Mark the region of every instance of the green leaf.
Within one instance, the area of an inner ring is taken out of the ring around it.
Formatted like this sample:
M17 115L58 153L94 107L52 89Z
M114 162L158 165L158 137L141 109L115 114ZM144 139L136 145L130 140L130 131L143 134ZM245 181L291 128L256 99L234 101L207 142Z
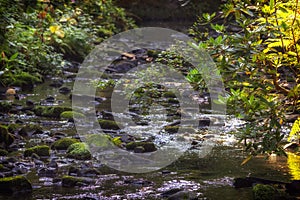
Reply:
M270 0L269 7L270 5L270 10L274 9L274 0Z
M254 16L252 12L247 9L241 9L241 11L248 15L252 17Z
M19 53L17 53L13 54L10 58L9 61L11 61L17 58L18 54Z
M288 10L285 8L280 6L279 9L281 11L285 13L288 13Z

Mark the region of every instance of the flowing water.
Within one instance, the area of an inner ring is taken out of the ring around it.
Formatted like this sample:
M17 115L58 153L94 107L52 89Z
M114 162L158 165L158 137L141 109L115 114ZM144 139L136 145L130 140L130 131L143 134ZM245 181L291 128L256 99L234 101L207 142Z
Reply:
M245 165L241 166L241 162L247 157L236 144L229 133L225 133L225 129L219 128L219 132L203 133L208 138L214 137L215 145L209 154L203 157L200 151L196 149L187 151L185 154L172 164L160 170L143 174L135 174L116 171L105 166L98 160L86 161L78 161L66 158L59 154L53 154L51 159L55 159L59 165L59 170L55 177L44 177L37 175L38 168L31 168L26 175L33 185L34 189L31 195L19 197L0 196L0 199L110 199L162 199L162 195L168 191L177 190L183 190L192 192L202 199L252 199L252 193L250 188L240 189L235 189L232 184L234 178L250 176L279 181L283 181L287 182L292 179L299 179L299 168L300 158L292 154L288 158L272 156L267 159L263 157L257 157L250 161ZM67 174L67 171L70 166L80 166L81 169L92 166L100 171L99 175L89 174L95 180L94 184L71 188L61 187L60 177ZM56 101L53 104L72 105L69 96L57 93L57 89L54 89L48 86L48 81L44 84L37 86L31 94L24 94L24 98L19 101L14 101L14 103L21 103L27 100L31 100L35 102L39 102L50 95L55 97ZM64 121L25 115L21 118L25 123L29 121L39 123L43 122L46 130L53 132L63 132L69 135L76 135L74 124ZM99 111L105 109L105 101L97 106ZM105 92L99 92L104 97L110 96ZM21 116L10 115L10 119L14 119ZM235 123L232 120L226 124Z

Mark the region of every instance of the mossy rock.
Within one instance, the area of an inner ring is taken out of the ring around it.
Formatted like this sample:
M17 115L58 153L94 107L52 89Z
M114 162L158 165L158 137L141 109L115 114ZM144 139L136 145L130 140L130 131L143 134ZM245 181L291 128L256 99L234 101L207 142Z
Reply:
M34 109L34 113L38 116L48 117L55 118L59 118L61 114L62 113L66 111L71 111L72 109L73 108L62 106L38 106Z
M40 126L36 124L27 124L21 128L18 133L19 135L24 136L31 136L33 134L38 134L43 132L43 128Z
M50 156L50 148L46 145L40 145L42 146L37 146L29 148L24 151L24 156L27 157L32 156L30 155L35 154L39 156Z
M65 119L73 119L74 115L76 118L85 118L85 115L81 113L73 111L65 111L60 114L60 118Z
M87 144L81 142L77 142L69 146L67 150L67 157L76 159L81 160L87 160L92 158L90 157L92 157L87 145Z
M0 149L0 156L7 156L8 154L8 152L6 150L2 149Z
M0 102L0 112L4 113L8 113L12 108L12 107L11 103L7 102Z
M102 119L98 120L98 121L102 129L117 130L119 130L120 129L116 122L111 120L107 120Z
M90 147L99 148L111 148L112 146L112 141L111 143L112 138L108 135L102 134L93 134L86 136L86 141L85 139L86 144Z
M65 176L62 177L62 186L65 187L70 187L81 186L90 184L94 183L93 179L82 177L77 177L65 175Z
M80 142L76 139L72 138L62 138L58 140L53 143L52 148L58 150L67 150L69 146L75 143Z
M14 177L10 177L0 178L0 193L10 194L15 193L24 192L28 192L32 191L32 186L30 182L23 176L12 176Z
M127 143L125 147L126 147L127 150L135 150L136 147L143 147L145 153L146 152L152 152L157 150L157 148L156 148L154 143L150 142L129 142L131 143Z
M176 96L174 92L170 91L164 91L163 93L163 97L168 98L176 98Z
M276 189L272 186L270 185L258 184L254 186L252 190L253 192L254 200L264 200L275 199L275 197L277 194L278 193Z
M22 126L19 124L14 123L10 123L7 127L9 132L12 133L13 133Z
M0 145L2 144L4 148L6 148L14 142L14 136L8 132L8 128L6 126L2 125L0 125Z
M179 126L165 126L164 129L167 133L172 134L177 133L179 129Z

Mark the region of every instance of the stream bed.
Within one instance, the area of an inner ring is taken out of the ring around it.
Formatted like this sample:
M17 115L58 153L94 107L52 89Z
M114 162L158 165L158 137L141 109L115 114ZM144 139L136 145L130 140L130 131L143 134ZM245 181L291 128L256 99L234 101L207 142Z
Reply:
M18 150L9 155L15 158L14 162L19 164L20 169L32 183L33 189L32 193L20 196L6 196L0 195L0 199L115 199L160 199L169 198L173 195L175 199L181 199L180 195L187 195L191 199L195 198L202 199L252 199L252 192L251 188L234 189L233 184L234 178L251 176L271 180L287 182L294 179L299 179L300 160L299 156L291 155L287 158L274 156L268 158L256 157L243 166L240 165L246 156L226 129L230 129L235 121L228 121L225 126L208 133L203 129L201 137L206 138L214 138L214 145L209 153L204 157L197 148L188 150L177 160L167 167L152 172L139 174L122 172L109 168L96 159L84 160L78 160L65 157L64 151L51 150L51 157L36 159L23 157L22 153L29 142L38 145L54 138L55 133L61 133L65 136L77 138L74 122L60 119L53 119L34 115L15 113L1 116L1 121L6 123L18 121L23 124L34 123L43 126L43 133L28 140L26 144L17 144ZM54 97L55 101L50 104L70 106L71 102L69 95L59 93L57 88L49 87L50 81L35 87L31 94L19 92L19 100L13 100L14 105L21 108L28 100L40 103L49 96ZM80 185L67 187L62 184L62 178L65 174L85 179ZM103 111L106 93L100 92L104 101L97 106L99 112ZM64 85L72 88L72 81L65 81ZM54 172L48 170L53 164ZM1 156L0 161L7 159Z

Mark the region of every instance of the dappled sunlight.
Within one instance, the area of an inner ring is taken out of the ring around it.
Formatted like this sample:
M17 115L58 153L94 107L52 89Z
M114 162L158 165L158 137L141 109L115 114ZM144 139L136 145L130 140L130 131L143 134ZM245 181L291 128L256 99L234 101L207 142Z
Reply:
M288 156L287 162L289 170L293 180L300 180L300 155L297 155L293 153L288 153L287 152Z

